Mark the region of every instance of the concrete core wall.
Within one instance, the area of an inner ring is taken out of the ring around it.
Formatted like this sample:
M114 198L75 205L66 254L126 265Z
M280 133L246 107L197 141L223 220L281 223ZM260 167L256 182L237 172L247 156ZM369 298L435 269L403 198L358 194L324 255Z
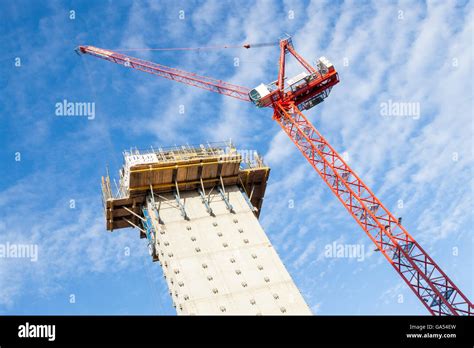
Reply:
M224 201L217 191L211 193L211 207L215 216L210 216L197 191L181 192L181 201L185 207L189 220L184 219L173 195L168 193L155 198L155 203L149 198L147 205L156 234L155 245L177 313L184 314L210 315L214 314L271 315L305 315L312 314L310 310L248 204L237 185L225 187L234 213L229 212Z

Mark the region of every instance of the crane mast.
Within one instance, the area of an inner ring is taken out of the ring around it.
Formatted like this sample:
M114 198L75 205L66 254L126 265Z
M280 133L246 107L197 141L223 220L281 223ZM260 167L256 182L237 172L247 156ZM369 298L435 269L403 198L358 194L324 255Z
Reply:
M292 104L285 106L278 104L274 113L274 118L312 166L372 241L432 315L473 315L473 307L469 300L421 247L348 165L300 111Z
M290 36L280 41L279 71L277 80L268 84L262 84L251 90L247 88L124 55L113 51L90 46L79 46L75 51L80 54L87 54L125 66L245 101L251 101L258 107L273 107L273 118L281 127L367 235L382 254L432 315L474 315L474 306L470 301L415 240L387 208L383 204L301 112L311 108L320 103L328 96L333 86L339 82L339 77L333 65L324 57L319 58L315 68L295 51ZM306 71L288 80L285 77L286 54L291 54Z

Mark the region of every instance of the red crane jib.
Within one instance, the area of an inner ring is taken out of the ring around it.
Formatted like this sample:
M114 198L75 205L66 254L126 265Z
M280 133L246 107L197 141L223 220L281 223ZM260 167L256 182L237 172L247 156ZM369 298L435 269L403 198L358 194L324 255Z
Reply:
M343 159L300 111L312 107L325 99L334 85L339 82L338 74L330 62L323 57L319 61L322 65L316 69L307 62L294 49L290 37L280 40L279 78L272 84L261 85L253 90L211 78L131 57L113 51L89 46L80 46L75 50L80 54L84 53L122 65L242 100L252 101L259 107L271 106L274 110L273 117L332 191L386 259L432 315L474 315L474 306L461 291L414 239L394 216L380 201ZM289 53L309 72L298 80L289 82L285 88L285 56Z

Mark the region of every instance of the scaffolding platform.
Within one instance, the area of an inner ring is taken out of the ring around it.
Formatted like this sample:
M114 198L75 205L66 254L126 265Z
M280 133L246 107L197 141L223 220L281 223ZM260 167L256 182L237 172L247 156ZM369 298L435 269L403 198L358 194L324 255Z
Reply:
M217 188L236 185L242 188L254 209L254 213L258 217L261 210L270 168L264 165L262 158L254 151L239 151L229 142L201 144L196 146L176 146L167 148L151 149L145 151L136 149L124 152L124 163L120 171L120 176L118 185L114 179L115 191L113 191L109 174L102 178L102 191L107 230L112 230L129 227L139 227L143 217L143 207L146 202L147 194L158 195L174 192L179 198L181 192L193 191L210 192L217 192Z

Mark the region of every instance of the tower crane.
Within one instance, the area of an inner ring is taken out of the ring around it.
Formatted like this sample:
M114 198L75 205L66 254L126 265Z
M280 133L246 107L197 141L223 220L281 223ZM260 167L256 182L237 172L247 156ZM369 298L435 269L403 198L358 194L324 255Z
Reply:
M400 220L391 213L304 115L301 111L310 109L325 100L328 96L333 86L339 82L338 74L332 63L324 57L319 58L314 67L296 52L290 36L279 40L279 70L277 78L274 82L260 85L251 89L174 68L128 56L113 50L99 48L92 46L80 46L75 49L78 54L86 54L121 65L245 101L253 102L259 108L269 107L273 108L273 118L293 142L302 154L363 230L381 253L432 315L474 315L474 306L469 300L402 225ZM292 55L306 71L287 80L285 74L286 57L288 53ZM248 48L262 46L247 44L241 47Z

